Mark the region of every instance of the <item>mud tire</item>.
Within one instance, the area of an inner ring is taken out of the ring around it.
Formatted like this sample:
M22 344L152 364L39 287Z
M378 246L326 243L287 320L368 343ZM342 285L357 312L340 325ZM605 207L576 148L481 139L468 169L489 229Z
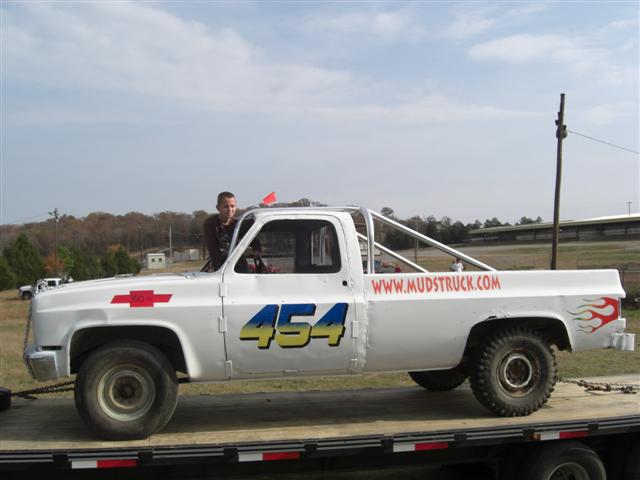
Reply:
M501 416L526 416L539 409L549 399L557 379L557 367L555 357L548 341L535 331L525 328L514 328L503 331L494 332L477 351L473 360L470 381L473 392L480 403L495 414Z

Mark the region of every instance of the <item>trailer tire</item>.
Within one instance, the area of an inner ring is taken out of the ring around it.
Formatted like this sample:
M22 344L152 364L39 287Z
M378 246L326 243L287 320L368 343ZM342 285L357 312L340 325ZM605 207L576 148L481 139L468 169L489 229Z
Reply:
M0 387L0 411L3 411L9 409L11 405L11 392L10 390L3 387Z
M83 420L92 431L101 438L113 440L136 439L146 438L166 425L174 413L178 395L178 384L175 370L169 361L159 350L144 342L133 340L111 342L92 352L79 369L75 386L75 401L78 412Z
M636 442L629 450L625 464L623 477L621 478L624 480L636 480L640 478L640 442Z
M457 368L446 370L409 372L409 375L414 382L425 389L432 391L447 391L455 389L463 383L468 376L467 373Z
M517 475L517 480L551 480L560 479L589 480L606 480L606 473L604 465L596 452L586 445L578 442L560 442L543 446L536 449L526 457Z
M557 367L555 357L548 342L538 332L525 328L514 328L494 333L475 353L470 380L472 389L479 402L489 410L500 416L526 416L539 409L549 399L557 378Z

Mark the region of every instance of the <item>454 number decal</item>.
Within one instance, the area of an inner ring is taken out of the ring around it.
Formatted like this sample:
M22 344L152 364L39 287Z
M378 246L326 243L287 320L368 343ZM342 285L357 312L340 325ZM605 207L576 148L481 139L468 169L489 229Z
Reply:
M348 307L348 303L337 303L321 318L313 326L306 322L292 322L292 317L303 316L314 316L316 309L316 304L284 304L280 306L274 304L266 305L240 329L240 340L257 340L257 346L261 349L268 349L274 337L280 348L299 348L307 346L312 338L328 338L328 346L338 346L345 332L345 320Z

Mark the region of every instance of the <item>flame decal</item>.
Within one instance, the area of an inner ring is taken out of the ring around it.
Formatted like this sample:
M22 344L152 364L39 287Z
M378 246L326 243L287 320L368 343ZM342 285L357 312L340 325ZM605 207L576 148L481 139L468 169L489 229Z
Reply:
M586 333L593 333L607 324L619 318L619 304L617 298L605 297L601 297L594 300L584 299L585 302L590 302L577 307L578 312L568 312L572 315L576 316L573 320L577 321L579 330ZM594 320L601 320L600 324L585 324L591 322Z

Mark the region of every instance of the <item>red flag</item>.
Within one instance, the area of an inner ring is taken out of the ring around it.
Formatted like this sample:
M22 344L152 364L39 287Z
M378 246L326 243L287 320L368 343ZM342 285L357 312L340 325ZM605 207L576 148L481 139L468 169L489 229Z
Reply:
M262 199L262 203L266 205L268 205L276 201L276 196L275 192L272 192Z

